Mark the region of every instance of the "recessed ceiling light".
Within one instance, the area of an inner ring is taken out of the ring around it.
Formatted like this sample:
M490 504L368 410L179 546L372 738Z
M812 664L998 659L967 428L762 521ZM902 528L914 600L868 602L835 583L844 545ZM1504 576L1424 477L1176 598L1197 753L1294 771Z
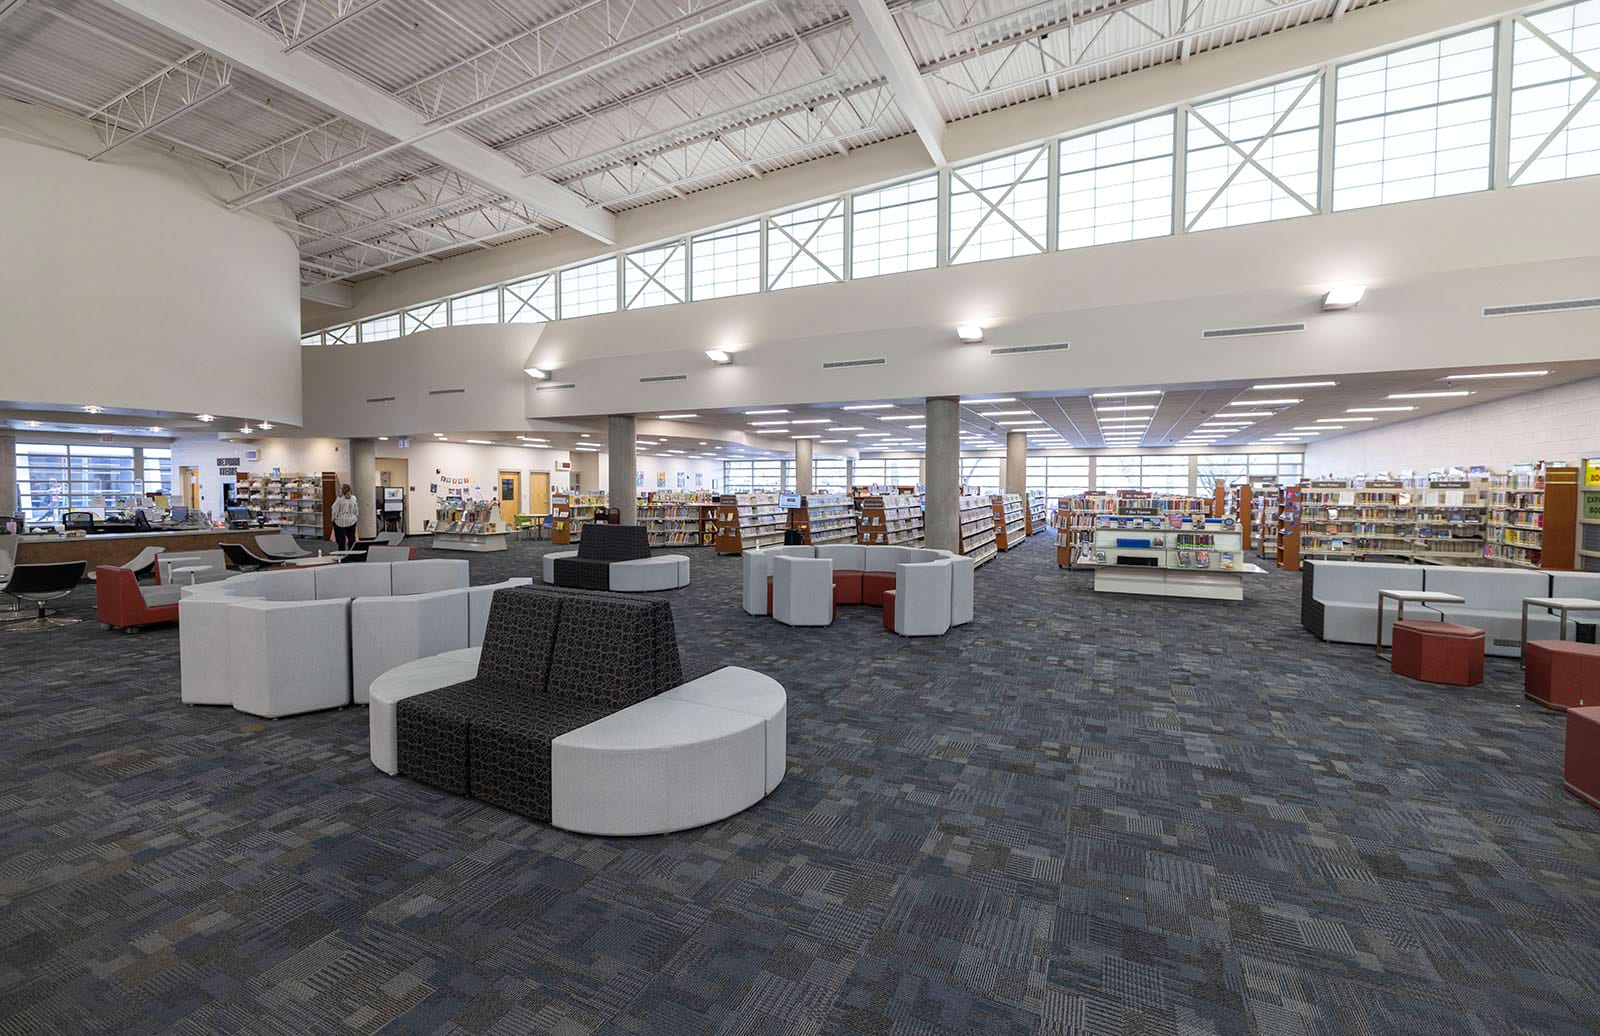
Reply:
M263 420L258 423L257 427L262 430L271 430L274 426L271 422Z
M1228 419L1237 418L1256 418L1277 416L1274 411L1241 411L1239 412L1230 412L1226 415Z
M700 446L704 446L708 445L708 442L704 441L699 441L698 444Z
M444 433L432 433L434 437L439 438L444 438Z
M875 438L890 437L894 433L884 432L867 432L859 435L858 438Z
M1546 376L1552 372L1548 370L1526 370L1520 371L1456 374L1438 380L1450 381L1455 380L1462 380L1512 378Z
M832 419L793 419L790 423L794 425L805 425L830 424Z
M1152 419L1147 416L1129 416L1127 417L1114 417L1098 418L1099 423L1103 425L1116 424L1148 424Z
M878 418L882 421L889 422L908 421L923 420L922 415L916 415L885 415Z
M1376 418L1368 417L1345 417L1341 418L1316 419L1316 423L1323 424L1344 424L1358 422L1369 422L1376 421Z
M195 416L197 420L208 423L213 422L216 418L212 415L203 413Z
M827 431L833 433L837 433L857 431L861 431L865 430L865 426L839 426L837 427L829 427Z
M469 444L484 445L495 445L494 442L486 440L469 439L463 441Z
M1294 405L1303 401L1296 398L1279 398L1274 399L1237 400L1224 405L1229 406L1256 406L1279 405Z
M1474 394L1471 390L1457 390L1454 391L1416 392L1389 394L1386 399L1415 399L1465 397Z
M1042 420L1036 418L1031 420L1008 420L996 422L999 426L1042 426L1047 423Z
M150 426L147 430L152 434L160 434L163 429L159 426Z
M389 437L385 436L379 436L377 441L389 441Z
M774 409L768 409L748 410L743 412L745 416L755 416L766 415L785 414L791 412L786 408L778 408Z
M1157 409L1157 405L1146 404L1137 405L1097 406L1095 409L1096 413L1105 412L1142 411L1153 411Z
M1312 426L1296 426L1293 430L1299 432L1319 432L1323 430L1342 430L1343 425L1324 425L1320 427Z
M1307 381L1309 382L1275 383L1259 384L1251 386L1251 390L1289 390L1310 388L1334 387L1340 384L1336 381Z
M982 341L984 333L983 326L975 324L964 324L957 326L956 330L959 340L965 343L976 343Z
M690 419L699 417L694 413L675 413L673 414L662 414L658 415L658 419L666 420L679 419Z
M536 367L529 367L524 369L527 376L536 380L547 380L550 376L549 372Z
M243 434L252 434L254 430L250 425L247 424L242 426L239 430Z
M573 448L578 451L589 452L599 452L599 447L578 445Z
M847 411L857 411L894 408L895 404L861 404L844 406L840 409Z
M848 439L819 439L820 444L839 444L848 442Z
M790 423L785 420L776 420L772 421L763 421L749 422L750 426L755 427L785 427Z
M979 398L962 398L960 401L962 405L973 406L989 404L999 404L1017 402L1017 397L981 397ZM856 409L848 407L844 409Z
M705 350L705 354L714 364L721 365L730 365L733 361L731 355L726 351L718 349Z
M1141 396L1163 395L1163 390L1138 390L1136 391L1114 392L1100 392L1091 394L1091 398L1115 398Z
M983 418L990 419L1000 417L1026 415L1030 415L1034 413L1031 409L1016 409L1014 410L1001 410L984 413L977 415Z
M1350 414L1369 413L1400 412L1414 411L1419 408L1413 406L1395 406L1391 407L1371 407L1349 408L1345 412Z
M1324 296L1322 305L1323 309L1328 311L1350 309L1358 306L1364 297L1366 286L1359 284L1350 284L1336 287L1327 292Z
M791 438L796 440L803 439L813 440L822 438L821 436L816 434L801 434L799 435L792 435Z

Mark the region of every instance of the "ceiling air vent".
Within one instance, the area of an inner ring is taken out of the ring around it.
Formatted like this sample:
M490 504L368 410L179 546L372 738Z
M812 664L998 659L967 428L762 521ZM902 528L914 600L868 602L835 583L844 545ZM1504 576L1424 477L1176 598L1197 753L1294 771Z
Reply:
M1052 344L995 348L990 350L990 356L999 356L1059 351L1064 351L1070 348L1069 343Z
M364 400L368 403L378 403L394 401L396 397L392 396L386 396L382 397L371 397Z
M838 361L829 361L821 364L822 369L827 370L883 365L887 362L884 358L873 358L869 359L862 359Z
M535 391L545 391L571 389L575 387L575 383L564 383L560 384L539 385L535 386Z
M672 375L644 377L638 379L640 383L652 383L675 382L683 381L687 380L687 374L676 374Z
M431 390L427 393L431 396L438 396L452 394L464 394L466 389L460 388L453 389Z
M1201 332L1202 339L1215 339L1283 334L1304 332L1306 328L1305 323L1291 323L1205 330Z
M1581 299L1514 305L1484 307L1482 311L1483 318L1540 314L1592 309L1600 309L1600 298Z

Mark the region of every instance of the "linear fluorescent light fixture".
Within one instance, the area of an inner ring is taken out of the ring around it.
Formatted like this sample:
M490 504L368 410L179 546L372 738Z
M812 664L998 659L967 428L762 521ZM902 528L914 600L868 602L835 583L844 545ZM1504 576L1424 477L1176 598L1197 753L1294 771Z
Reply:
M963 324L957 326L956 331L959 340L965 343L977 343L982 341L984 336L984 329L981 325L973 324Z
M1473 395L1473 391L1463 390L1450 391L1418 392L1389 394L1386 398L1394 400L1463 397Z
M719 349L709 349L704 351L707 358L717 365L727 365L732 364L733 360L731 355L726 351Z
M1419 408L1415 406L1386 406L1382 407L1369 407L1349 408L1345 412L1350 414L1373 413L1400 412L1414 411Z
M804 425L831 424L831 419L793 419L790 423L794 425Z
M1100 392L1091 394L1091 398L1114 398L1144 396L1162 395L1164 390L1136 390L1138 391L1114 392Z
M1015 410L1002 410L983 413L977 416L987 419L1002 417L1030 415L1035 413L1029 409L1017 409Z
M1446 381L1509 378L1536 377L1545 376L1552 373L1548 370L1525 370L1517 371L1457 374L1440 379Z
M848 439L819 439L819 444L840 444L848 442Z
M865 430L865 426L839 426L837 427L829 427L826 431L833 433L856 432Z
M1307 426L1296 426L1292 431L1318 434L1325 430L1342 430L1344 426L1340 425L1324 425L1319 427Z
M1251 390L1259 391L1290 390L1313 388L1335 387L1339 384L1338 381L1316 381L1285 383L1277 383L1259 384L1251 386Z
M496 445L492 441L472 439L464 440L467 444L485 445Z
M1369 422L1376 421L1376 418L1368 417L1345 417L1339 418L1316 419L1316 423L1321 424L1345 424L1357 422Z
M699 417L694 413L677 413L675 414L662 414L658 415L658 419L668 420L675 419L690 419Z
M535 380L547 380L551 377L549 372L536 367L529 367L524 369L525 374L529 377Z
M1226 406L1255 406L1278 405L1294 405L1303 401L1297 398L1277 398L1273 399L1240 400L1227 403Z
M1098 406L1095 409L1096 413L1107 412L1149 411L1155 411L1158 406L1151 404L1145 404L1141 405L1132 405Z
M879 418L882 421L889 422L910 421L921 420L923 415L886 415Z
M196 415L196 419L202 422L209 423L213 422L216 418L214 416L207 413Z
M786 408L777 408L773 409L765 409L749 410L742 412L746 416L757 416L766 415L785 414L791 412Z
M894 408L895 404L858 404L841 407L841 409L847 411L859 411Z
M785 420L772 420L770 421L757 421L748 423L753 427L787 427L789 422Z
M858 438L877 438L890 437L894 433L886 432L867 432L859 435Z
M1352 284L1335 287L1324 295L1322 309L1329 311L1345 310L1354 308L1360 304L1364 297L1366 290L1366 286L1361 284Z

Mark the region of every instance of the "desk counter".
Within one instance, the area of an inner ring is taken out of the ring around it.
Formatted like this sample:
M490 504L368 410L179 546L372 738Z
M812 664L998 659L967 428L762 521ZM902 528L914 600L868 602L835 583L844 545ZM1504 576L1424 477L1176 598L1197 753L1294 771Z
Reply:
M101 565L121 565L131 560L147 547L164 547L167 554L179 554L189 551L218 549L222 543L239 543L258 553L256 536L276 533L276 528L243 530L202 529L76 536L49 534L27 534L19 538L16 561L20 565L80 561L87 562L89 573Z

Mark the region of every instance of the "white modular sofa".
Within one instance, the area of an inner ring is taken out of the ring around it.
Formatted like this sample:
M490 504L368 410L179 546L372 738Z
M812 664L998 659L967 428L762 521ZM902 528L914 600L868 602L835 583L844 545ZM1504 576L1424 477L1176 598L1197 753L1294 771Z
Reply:
M608 570L609 590L615 592L659 592L688 586L690 582L690 558L681 554L656 554L646 558L610 563ZM578 557L579 551L572 550L545 553L542 558L542 579L546 585L555 585L555 564L558 559Z
M765 675L738 667L725 667L555 738L551 743L552 825L575 832L608 836L638 836L684 830L721 820L757 803L776 788L786 773L786 693L780 684ZM481 650L480 646L417 659L382 674L372 686L369 716L370 757L375 767L391 776L399 774L395 706L403 699L475 678Z
M1334 642L1373 645L1377 622L1377 595L1379 590L1441 591L1465 598L1465 603L1432 605L1431 610L1412 605L1407 616L1435 617L1485 630L1485 653L1505 657L1521 655L1521 603L1525 598L1559 596L1600 598L1600 574L1543 572L1509 568L1410 565L1333 561L1308 561L1302 564L1302 625L1323 639ZM1552 612L1532 608L1529 613L1529 640L1557 639L1559 622ZM1386 602L1382 644L1392 643L1392 627L1397 611L1393 602Z
M217 704L272 718L368 701L369 686L385 670L423 656L481 644L489 598L497 587L526 585L530 579L512 579L496 585L469 588L467 561L429 560L271 570L234 576L223 581L183 587L179 605L181 700L188 704Z
M827 561L831 567L834 603L882 605L889 590L894 592L893 631L905 636L940 635L974 620L974 564L971 558L941 550L895 546L841 544L814 546L781 546L742 552L742 604L748 614L769 615L768 579L772 588L770 610L774 618L795 625L827 624L815 622L791 622L798 606L791 594L785 595L788 618L779 613L778 570L784 559ZM813 600L800 614L813 619L821 612ZM789 573L804 570L788 566Z
M833 563L829 559L794 555L776 556L771 563L773 592L772 618L789 626L827 626L833 621L835 609L834 598Z

